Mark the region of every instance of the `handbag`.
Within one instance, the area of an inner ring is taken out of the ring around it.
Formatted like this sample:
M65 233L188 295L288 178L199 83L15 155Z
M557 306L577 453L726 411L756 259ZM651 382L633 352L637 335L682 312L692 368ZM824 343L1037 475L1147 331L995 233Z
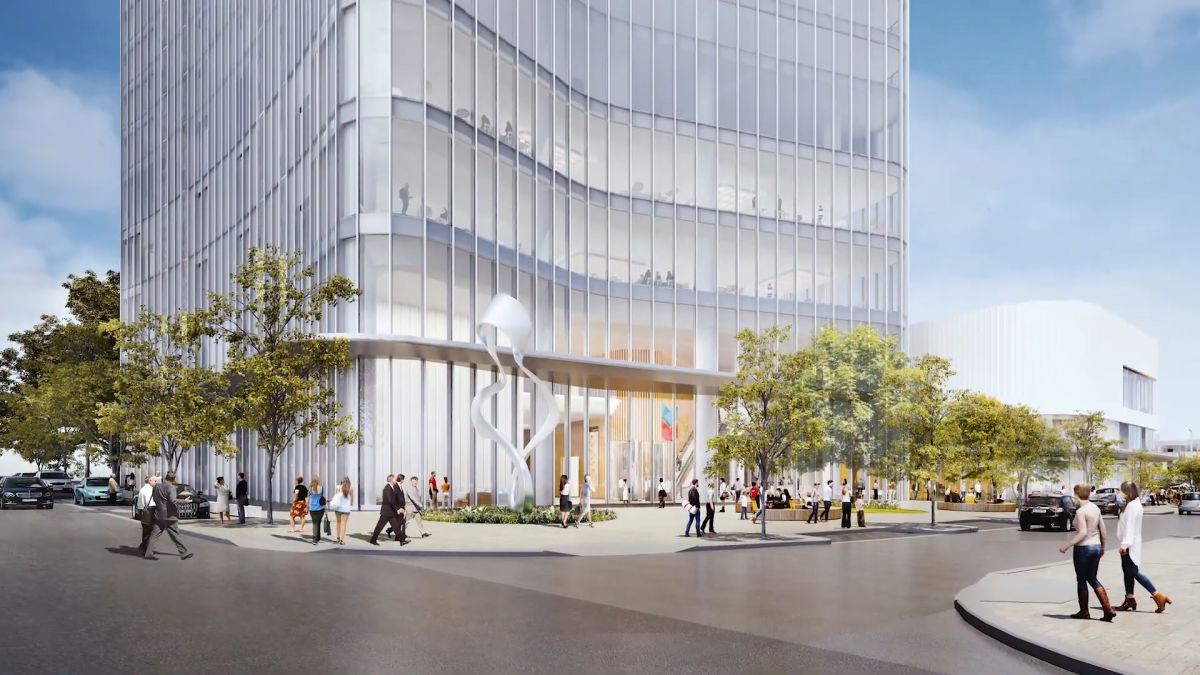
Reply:
M322 507L327 505L327 499L323 495L319 497L319 503Z
M331 531L330 518L326 517L323 521L323 529L325 535L331 535Z

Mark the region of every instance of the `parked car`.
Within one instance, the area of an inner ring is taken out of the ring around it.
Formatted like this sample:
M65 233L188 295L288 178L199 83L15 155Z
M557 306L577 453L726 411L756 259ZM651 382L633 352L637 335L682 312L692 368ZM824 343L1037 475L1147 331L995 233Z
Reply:
M0 481L0 510L20 506L52 509L54 505L52 489L43 481L37 477L11 476Z
M75 484L75 482L67 472L58 471L47 471L29 472L18 474L21 477L32 477L41 479L51 490L55 497L73 496Z
M1102 515L1119 515L1123 505L1117 494L1109 492L1110 493L1092 494L1091 501L1096 504L1099 508Z
M101 503L109 503L108 477L90 477L75 486L73 494L75 504L82 505ZM117 488L116 503L124 503L125 495L123 488Z
M207 500L201 493L185 483L175 483L177 495L176 503L181 519L208 519L210 515L210 506ZM133 511L133 519L139 519L141 512L137 507L137 501L135 497Z
M1019 518L1020 530L1029 531L1033 525L1039 525L1049 529L1056 527L1065 531L1071 527L1075 511L1075 503L1072 497L1065 495L1042 495L1037 494L1028 496L1019 509Z
M1178 509L1180 515L1185 514L1189 515L1200 512L1200 492L1188 492L1182 494Z

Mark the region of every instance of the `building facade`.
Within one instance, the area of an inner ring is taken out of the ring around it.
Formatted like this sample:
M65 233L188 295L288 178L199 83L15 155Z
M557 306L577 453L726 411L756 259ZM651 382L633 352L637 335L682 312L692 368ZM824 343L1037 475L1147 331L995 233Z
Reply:
M122 311L129 317L142 305L162 313L204 305L207 290L222 292L250 245L302 250L321 276L343 273L363 289L361 300L325 317L322 332L350 338L356 367L338 376L339 394L364 436L353 448L299 444L282 457L276 495L296 475L349 476L368 501L390 471L449 478L454 504L496 504L512 467L470 427L470 401L498 372L476 334L477 319L495 293L518 298L533 318L534 345L528 363L553 386L564 420L553 438L532 451L537 501L550 502L558 474L590 475L599 501L616 500L619 480L626 479L635 499L649 499L660 477L675 487L705 465L706 441L718 430L710 396L735 368L735 332L788 324L798 345L823 325L869 324L903 339L907 308L907 0L521 0L305 0L246 3L122 1ZM520 447L545 415L525 378L517 377L486 413ZM242 457L225 461L199 450L184 463L192 481L205 486L217 475L247 470L257 495L265 492L265 461L244 434ZM218 366L223 356L215 345L207 357Z
M1153 399L1159 364L1157 340L1104 308L1091 303L1075 301L1046 301L1012 304L976 310L942 320L915 323L911 327L910 342L912 354L934 354L950 359L955 374L948 385L953 389L971 389L994 397L1007 404L1025 404L1056 425L1082 412L1103 411L1108 437L1119 442L1118 465L1134 450L1157 450L1158 420ZM1119 478L1123 470L1119 465L1112 478Z

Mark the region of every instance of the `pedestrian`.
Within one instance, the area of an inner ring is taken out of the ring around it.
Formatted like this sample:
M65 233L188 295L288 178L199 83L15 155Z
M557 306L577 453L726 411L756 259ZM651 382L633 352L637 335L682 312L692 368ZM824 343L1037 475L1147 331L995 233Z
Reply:
M422 514L423 508L420 501L418 481L418 477L414 474L404 492L405 502L405 527L414 526L419 533L422 539L431 535L424 528Z
M125 478L124 485L126 496L132 500L134 499L134 493L136 484L135 473L128 473Z
M235 489L235 500L237 504L238 516L238 521L240 525L246 524L245 510L249 503L248 490L248 483L243 472L237 473L238 479Z
M754 512L756 513L760 510L761 494L757 481L752 481L752 484L749 490L749 496L753 504Z
M1172 603L1170 598L1157 590L1153 583L1140 571L1142 546L1142 530L1143 508L1138 487L1134 482L1126 481L1121 484L1120 488L1126 499L1126 503L1120 514L1118 526L1119 551L1124 579L1125 595L1124 603L1114 609L1118 611L1136 611L1137 605L1133 593L1135 580L1151 595L1156 604L1156 613L1163 613L1167 605Z
M852 492L847 480L843 479L841 490L841 527L847 529L851 528L851 513L853 497Z
M754 499L754 514L751 520L752 524L757 524L757 520L761 517L764 517L764 511L767 507L766 504L768 500L762 499L762 494L758 494L759 499ZM752 484L751 494L752 498L755 494L754 491L757 486Z
M217 515L220 523L224 523L231 522L229 511L230 498L231 492L229 487L225 482L223 476L218 476L215 483L212 488L214 494L216 495L216 499L210 508L210 512Z
M351 482L349 476L344 476L330 502L330 507L336 522L336 531L335 540L339 545L343 545L353 504Z
M977 501L981 500L982 496L982 487L981 482L977 481L974 486L974 492L976 500Z
M581 521L586 518L590 527L594 527L594 523L592 519L592 508L591 503L593 488L590 482L590 475L585 474L583 482L580 489L581 493L580 512L575 522L576 528Z
M445 508L447 509L451 508L451 487L447 476L443 476L442 482L440 487L442 499Z
M150 537L153 529L153 514L152 510L154 506L153 493L159 477L150 475L145 478L145 483L134 500L135 510L139 521L142 525L142 535L138 549L141 555L145 555Z
M291 526L288 532L293 532L302 533L306 518L308 514L308 489L304 484L304 480L302 476L297 475L293 493L293 498L289 514Z
M725 503L730 497L727 483L722 479L719 485L720 509L721 514L725 512Z
M116 505L118 492L121 490L115 476L110 475L108 479L107 492L108 490L108 503L111 505Z
M312 520L313 530L312 543L315 547L320 541L321 537L321 524L324 519L327 500L324 494L322 485L317 475L313 475L309 483L308 500L308 512Z
M739 520L748 520L748 510L750 502L748 493L743 492L739 498L739 504L740 516Z
M693 479L687 495L687 501L685 508L688 514L688 520L685 526L685 537L689 537L691 528L693 521L696 525L696 532L698 537L702 537L700 509L700 500L698 487L698 479Z
M700 531L703 532L706 528L710 534L715 534L715 513L716 509L714 495L714 486L710 483L706 485L706 491L704 505L705 516L700 526Z
M823 505L823 511L821 517L821 521L828 521L831 508L833 483L832 479L826 481L826 483L821 490L821 497Z
M407 540L406 527L407 529L407 505L409 500L406 495L406 476L403 474L396 474L393 486L395 493L394 497L401 510L399 514L399 528L396 529L389 525L386 531L386 536L395 538Z
M819 518L820 498L820 487L819 483L814 483L812 490L809 494L809 499L811 503L811 514L806 520L807 523L817 524Z
M660 478L658 484L657 495L659 503L659 508L665 508L665 502L667 495L666 486L663 478Z
M1073 560L1076 576L1079 611L1070 617L1077 619L1091 619L1088 604L1088 586L1090 585L1100 602L1103 610L1102 621L1111 622L1115 615L1110 604L1106 590L1100 583L1097 577L1098 568L1107 540L1106 528L1099 509L1090 499L1092 488L1079 483L1074 489L1074 493L1080 504L1075 514L1075 524L1076 534L1058 549L1061 554L1073 547Z
M857 516L857 522L859 527L865 527L865 506L862 494L859 494L856 499L854 504Z
M389 474L386 478L386 482L382 491L380 511L380 515L369 542L372 545L378 546L378 536L385 526L390 526L392 530L396 532L396 539L402 546L408 543L405 537L401 520L404 510L394 474Z
M559 498L559 508L560 522L563 529L568 527L567 523L569 518L572 507L570 499L571 486L567 475L564 474L560 476L558 488Z
M175 486L175 473L167 472L162 483L155 484L153 496L154 504L152 510L154 527L146 547L144 555L145 559L154 560L158 559L155 553L155 545L161 534L165 531L175 545L182 561L189 559L194 556L187 549L180 539L177 524L179 517L178 507L176 502L177 494Z
M629 484L626 478L622 477L619 482L619 487L620 499L624 505L628 506L630 503L630 489Z
M873 481L872 494L872 501L879 501L879 484L878 480Z
M428 480L429 504L431 508L436 508L438 491L438 483L436 477L436 471L431 471Z
M743 491L743 487L740 478L736 478L733 487L735 503L740 505L741 501L741 496Z

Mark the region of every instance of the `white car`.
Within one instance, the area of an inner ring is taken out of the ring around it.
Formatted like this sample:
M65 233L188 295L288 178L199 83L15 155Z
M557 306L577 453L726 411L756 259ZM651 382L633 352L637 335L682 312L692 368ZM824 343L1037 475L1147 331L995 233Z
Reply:
M1190 492L1182 494L1178 510L1179 515L1185 514L1200 513L1200 492Z
M23 477L32 477L41 479L51 490L54 497L73 497L76 482L67 472L57 471L43 470L45 471L21 473L16 475Z

